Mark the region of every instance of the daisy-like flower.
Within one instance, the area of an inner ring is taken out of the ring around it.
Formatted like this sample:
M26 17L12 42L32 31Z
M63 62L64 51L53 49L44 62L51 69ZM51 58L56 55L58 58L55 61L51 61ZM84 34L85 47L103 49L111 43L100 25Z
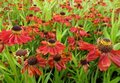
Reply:
M65 16L65 13L64 12L60 12L60 14L54 14L52 20L53 22L57 22L67 25L65 26L70 26L71 25L70 22L72 20L71 16Z
M31 40L31 39L28 34L29 33L24 32L24 30L19 26L12 26L14 27L10 30L4 30L0 33L1 35L0 36L2 40L4 43L9 45L20 44L26 43Z
M32 39L35 39L35 36L39 34L39 29L37 25L34 25L30 26L25 26L21 27L23 28L25 32L27 32Z
M39 34L41 38L46 39L56 39L56 31L52 32L54 31L49 32L51 31L47 32L45 31L41 31Z
M111 63L111 61L116 65L119 67L120 67L120 50L114 50L112 47L112 43L109 39L105 38L99 38L97 41L97 45L90 44L86 42L82 41L79 41L79 45L81 50L86 50L90 52L87 54L87 58L86 58L88 62L92 61L98 58L99 56L99 59L98 66L101 71L105 71L110 67Z
M74 33L78 36L85 37L83 36L88 36L91 35L87 33L83 28L84 27L72 27L71 26L70 31Z
M38 19L40 24L42 23L41 20L39 20L38 17L33 15L34 14L30 14L26 16L26 21L28 22L33 21L31 22L36 22L37 24L38 21Z
M45 67L46 63L46 60L40 57L40 55L36 55L38 56L32 56L25 60L23 69L20 71L23 73L27 70L29 75L32 76L38 74L36 75L41 75L42 73L39 69L38 67Z
M34 11L35 12L39 12L40 10L40 8L35 5L33 6L32 6L28 9Z
M66 58L60 57L62 56L58 54L56 55L51 55L48 60L48 64L50 65L50 68L54 68L54 67L59 71L64 70L62 69L66 69L65 63L66 64L68 60Z
M61 43L60 42L53 39L51 39L47 41L43 41L41 42L42 46L40 46L37 50L38 53L41 53L45 55L49 53L50 55L54 55L62 53L62 52L65 48L65 46Z

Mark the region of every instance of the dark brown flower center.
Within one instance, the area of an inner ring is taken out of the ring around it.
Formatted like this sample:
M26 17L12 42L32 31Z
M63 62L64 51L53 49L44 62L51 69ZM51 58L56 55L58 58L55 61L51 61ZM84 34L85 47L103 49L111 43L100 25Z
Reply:
M44 35L48 35L48 32L44 32Z
M54 44L56 41L57 40L51 39L48 41L50 44Z
M45 20L42 20L42 23L45 23Z
M17 26L13 26L12 30L15 31L21 31L23 29L21 27L16 25Z
M79 25L79 27L83 28L83 25Z
M29 17L33 17L33 14L29 14Z
M60 15L65 15L65 12L60 12Z
M105 38L101 38L103 39L99 38L97 41L97 45L99 50L104 53L110 52L112 49L112 43L109 39Z
M35 3L33 6L37 6Z
M21 49L16 52L16 56L25 56L27 54L27 50Z
M57 62L58 61L60 61L61 57L60 55L55 55L53 59Z
M82 60L79 62L83 65L87 65L88 64L87 60Z
M30 57L28 60L28 64L30 65L34 65L38 63L36 62L38 62L36 57Z

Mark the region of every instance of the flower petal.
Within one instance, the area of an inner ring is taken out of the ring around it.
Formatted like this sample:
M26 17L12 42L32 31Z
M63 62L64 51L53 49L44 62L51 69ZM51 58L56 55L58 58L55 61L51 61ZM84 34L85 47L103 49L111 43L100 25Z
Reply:
M92 44L86 43L88 42L80 41L78 43L80 49L82 50L86 50L90 51L94 49L95 47L96 49L96 46Z
M98 66L101 72L102 71L106 71L111 64L111 62L108 57L108 55L104 54L102 54L99 61Z
M87 60L88 62L94 60L98 58L99 56L100 55L98 50L97 49L93 49L93 50L89 52L87 56Z
M116 53L112 54L111 52L110 57L110 58L114 64L116 64L119 68L120 66L120 58L119 54L117 55Z

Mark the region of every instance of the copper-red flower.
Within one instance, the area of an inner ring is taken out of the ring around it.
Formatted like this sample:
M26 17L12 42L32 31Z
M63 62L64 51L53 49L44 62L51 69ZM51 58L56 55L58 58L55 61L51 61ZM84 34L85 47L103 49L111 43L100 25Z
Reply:
M59 71L64 70L62 69L66 69L65 63L66 64L68 60L65 58L61 57L61 55L57 54L58 55L53 55L49 57L48 62L48 63L50 66L50 68L54 68L54 67Z
M82 41L79 41L79 45L81 50L86 50L90 52L87 54L87 61L89 62L98 58L99 56L100 58L98 64L98 66L101 71L105 71L110 67L111 63L111 61L116 65L119 67L120 67L120 50L114 50L112 47L112 43L109 39L105 38L101 39L100 37L97 42L97 45L90 44L86 42Z
M29 75L32 76L38 74L36 75L41 75L42 73L39 69L39 67L43 67L41 68L45 67L46 63L46 60L40 57L40 55L36 55L38 56L32 56L25 60L23 69L20 71L23 73L27 70Z
M21 44L26 43L31 40L31 39L27 33L25 32L24 31L20 26L12 26L14 27L10 30L3 30L0 34L3 34L1 35L0 36L1 38L4 43L10 45L17 44Z
M32 6L28 9L34 11L35 12L39 12L40 10L40 8L35 5L33 6Z
M41 31L39 34L41 38L46 39L56 39L56 31L51 31L47 32L45 31Z
M87 33L83 28L79 27L71 27L70 30L72 32L79 36L85 37L83 36L88 36L91 35Z
M45 55L49 53L50 55L54 55L62 53L62 52L65 48L65 46L61 43L60 42L53 39L48 40L50 41L42 41L41 44L42 44L37 50L37 52L39 52Z

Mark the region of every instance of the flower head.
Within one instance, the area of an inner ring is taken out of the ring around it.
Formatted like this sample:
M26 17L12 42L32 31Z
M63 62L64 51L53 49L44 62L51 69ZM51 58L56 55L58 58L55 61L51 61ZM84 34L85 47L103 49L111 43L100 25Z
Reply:
M84 27L71 27L70 30L72 32L78 36L85 37L85 36L89 36L90 34L87 33L83 28Z
M111 63L112 62L119 67L120 67L120 50L114 50L112 47L112 43L109 39L105 38L99 38L97 41L97 45L90 44L86 42L82 41L79 41L79 45L81 50L86 50L90 52L87 54L87 61L89 62L94 60L98 58L99 56L99 59L98 66L101 71L105 71L110 67Z
M65 63L66 64L68 60L65 58L61 57L61 55L57 54L58 55L53 55L49 57L48 62L48 63L50 66L50 68L55 68L53 67L57 68L58 71L60 71L64 69L66 69Z
M61 43L60 42L53 39L49 39L51 40L45 41L40 42L42 43L42 47L41 45L37 50L37 52L41 53L45 55L49 53L50 55L54 55L62 53L62 52L65 48L65 46Z
M11 30L3 30L0 34L3 34L1 35L0 35L1 39L4 43L9 45L20 44L26 43L31 40L31 39L27 33L25 32L24 31L20 26L13 26Z
M46 63L46 60L40 57L40 55L36 55L38 56L32 56L25 60L24 65L24 66L21 72L24 73L27 69L30 76L32 76L38 74L36 75L41 75L43 73L39 70L38 66L41 67L45 67Z

